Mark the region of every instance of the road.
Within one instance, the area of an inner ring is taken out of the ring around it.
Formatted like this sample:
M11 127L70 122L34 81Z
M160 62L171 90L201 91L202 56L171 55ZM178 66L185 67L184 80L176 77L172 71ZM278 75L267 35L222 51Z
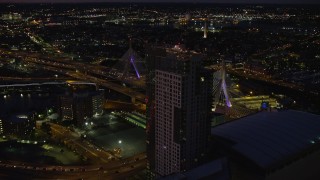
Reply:
M97 65L87 64L73 61L61 58L47 56L37 53L28 53L21 51L12 51L1 49L0 48L0 52L9 56L22 58L26 63L33 65L37 65L46 70L61 74L81 80L90 81L94 82L109 89L119 92L137 100L141 102L145 102L145 94L139 92L131 88L122 86L122 85L113 82L111 82L115 80L127 83L140 88L145 88L145 76L138 80L138 79L132 77L128 77L125 79L121 79L122 76L121 73L112 74L108 73L111 69L109 68Z
M78 134L65 127L53 123L49 123L51 130L53 136L62 140L66 146L67 146L74 150L78 153L86 157L91 161L96 164L105 163L110 161L110 159L117 159L119 158L108 152L100 148L95 146L86 140L81 138Z
M18 165L8 165L4 163L0 163L0 177L12 179L69 179L95 179L95 180L99 179L103 180L108 179L124 179L133 176L141 171L146 168L146 164L147 162L145 158L140 160L136 160L131 162L127 162L126 164L121 163L121 164L115 167L109 168L107 165L97 166L41 166L41 167L25 165L24 166Z
M119 92L128 96L133 97L142 102L146 101L145 100L145 95L130 88L117 84L107 80L101 79L98 78L87 74L85 74L78 72L69 72L65 74L69 75L71 77L78 79L85 80L96 83L113 90Z
M230 74L252 79L266 82L284 87L285 87L298 90L300 91L304 91L304 87L300 85L288 82L281 80L272 79L272 77L267 75L262 74L257 72L252 72L241 70L234 69L230 67L227 67L226 71ZM210 68L215 70L219 70L219 65L214 65L210 66Z
M80 166L65 166L45 165L31 164L19 162L0 162L0 177L8 177L12 178L14 177L22 179L31 178L69 179L123 179L131 176L146 168L147 162L145 153L141 153L125 159L121 159L115 156L111 153L92 144L86 140L82 140L78 134L69 130L69 129L59 125L51 123L50 124L53 136L57 137L63 141L68 146L72 145L78 153L82 153L83 156L91 158L92 165Z

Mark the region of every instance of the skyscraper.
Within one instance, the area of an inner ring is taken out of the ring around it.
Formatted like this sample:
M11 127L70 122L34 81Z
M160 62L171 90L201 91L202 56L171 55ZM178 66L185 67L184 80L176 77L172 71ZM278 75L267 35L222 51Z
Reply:
M155 114L156 110L155 101L155 70L156 62L159 61L166 56L166 52L165 49L161 48L156 48L152 47L147 49L146 60L147 70L148 72L146 76L146 82L147 86L146 95L146 106L147 104L146 113L147 120L146 129L147 136L146 141L146 146L148 161L148 166L150 174L150 179L154 179L155 159Z
M154 131L154 148L155 146L154 158L148 153L148 159L154 160L154 171L157 176L165 176L173 173L180 172L191 169L201 164L206 154L210 127L210 119L209 115L211 103L211 92L212 86L210 73L203 68L200 54L183 50L180 46L170 49L165 49L165 53L160 56L156 56L154 76L153 80L154 84L149 85L154 92L154 129L149 129Z

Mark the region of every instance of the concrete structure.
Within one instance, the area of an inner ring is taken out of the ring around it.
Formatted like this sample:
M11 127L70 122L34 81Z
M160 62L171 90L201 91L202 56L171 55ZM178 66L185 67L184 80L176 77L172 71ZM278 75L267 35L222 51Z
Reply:
M221 152L229 157L232 177L241 180L279 180L286 179L295 180L308 179L315 180L320 178L320 174L319 170L320 164L320 116L304 112L290 110L277 112L262 112L249 116L212 128L211 132Z
M206 155L209 133L210 123L210 119L208 114L210 110L212 85L211 75L202 67L201 55L194 52L190 52L182 49L179 45L172 49L166 49L166 53L159 57L155 63L154 86L154 92L155 112L154 116L155 144L155 172L158 177L191 169L201 164Z

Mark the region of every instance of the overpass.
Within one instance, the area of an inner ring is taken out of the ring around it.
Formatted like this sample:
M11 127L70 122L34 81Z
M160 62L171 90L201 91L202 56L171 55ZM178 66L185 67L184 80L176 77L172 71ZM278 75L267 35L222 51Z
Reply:
M137 101L144 103L145 101L145 94L137 91L131 88L122 86L122 85L110 81L113 80L106 80L96 76L88 75L87 72L100 76L103 76L109 79L113 79L130 84L138 87L145 88L144 77L139 80L133 79L123 79L120 77L118 77L119 72L115 75L109 74L110 69L106 67L78 62L63 59L55 57L44 56L38 53L29 53L17 51L13 51L0 49L1 52L14 57L18 57L22 58L25 62L38 65L43 69L62 74L69 76L82 81L90 81L107 88L125 95L130 97L133 104ZM78 70L84 70L85 74L78 71Z
M142 93L135 91L131 88L120 85L107 80L100 79L96 77L90 75L86 75L82 73L78 72L69 72L65 74L69 75L71 77L78 79L90 81L112 90L119 92L125 95L130 97L132 103L135 103L136 101L137 100L144 103L145 101L146 95Z

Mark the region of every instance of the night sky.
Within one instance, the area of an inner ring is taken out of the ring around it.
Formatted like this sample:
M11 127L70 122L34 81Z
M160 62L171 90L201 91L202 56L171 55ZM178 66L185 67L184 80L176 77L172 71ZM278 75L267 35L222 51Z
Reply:
M257 3L262 4L266 3L289 4L320 4L320 0L0 0L0 3L31 3L35 2L40 3L71 3L92 2L199 2L222 3Z

